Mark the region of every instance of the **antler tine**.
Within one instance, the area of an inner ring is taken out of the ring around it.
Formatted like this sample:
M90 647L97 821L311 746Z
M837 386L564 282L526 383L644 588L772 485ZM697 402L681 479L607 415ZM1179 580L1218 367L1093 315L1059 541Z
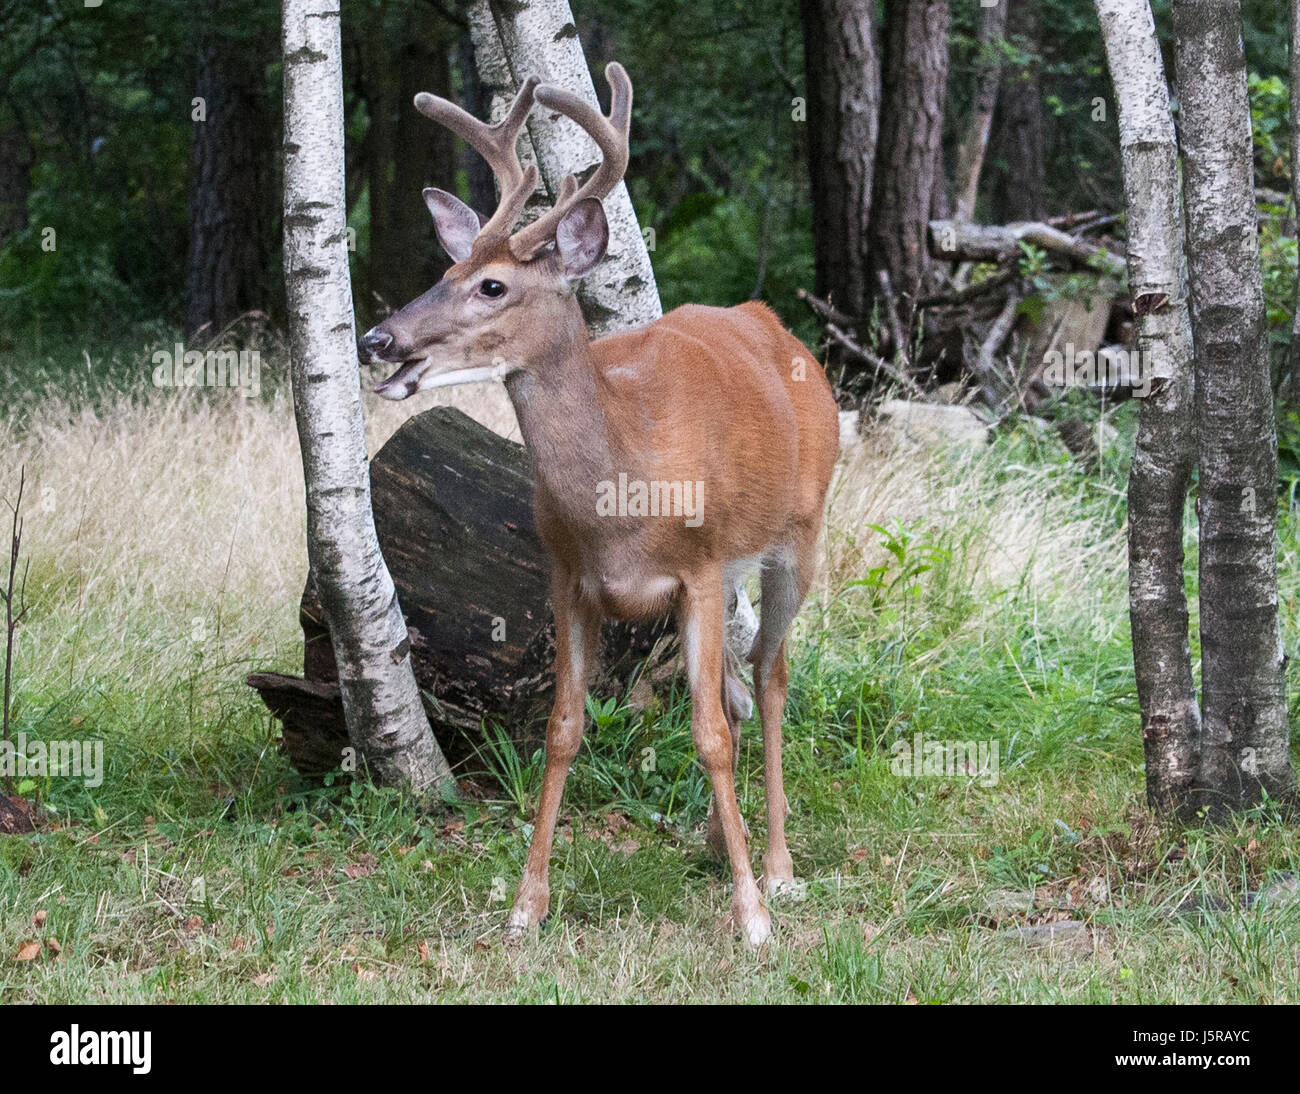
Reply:
M537 180L536 168L530 166L526 172L518 157L516 142L519 132L532 108L539 79L531 75L523 83L505 116L493 126L483 122L448 100L428 93L420 93L414 98L415 106L421 113L460 136L484 158L496 177L500 192L498 207L481 231L480 238L504 237L510 232Z
M602 198L608 195L623 177L628 163L632 92L631 79L621 64L612 61L604 71L611 90L611 105L608 117L573 93L552 85L542 84L536 88L535 99L544 106L569 117L591 136L602 153L602 162L590 178L579 189L573 176L566 178L553 208L510 238L510 248L516 258L528 259L553 239L556 226L573 205L588 197Z

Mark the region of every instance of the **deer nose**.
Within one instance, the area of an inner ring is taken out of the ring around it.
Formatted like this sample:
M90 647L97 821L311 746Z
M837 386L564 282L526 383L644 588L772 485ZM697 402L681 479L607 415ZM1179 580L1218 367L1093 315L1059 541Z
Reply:
M377 328L373 328L360 339L360 347L367 358L373 359L380 356L393 344L394 340L392 335Z

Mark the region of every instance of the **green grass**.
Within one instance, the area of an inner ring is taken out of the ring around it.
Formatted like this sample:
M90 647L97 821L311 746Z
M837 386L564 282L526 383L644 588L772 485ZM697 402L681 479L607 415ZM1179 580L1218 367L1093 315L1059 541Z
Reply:
M48 823L34 836L0 838L0 1002L967 1002L1216 1003L1300 1002L1300 901L1246 902L1243 897L1300 868L1300 836L1267 809L1226 830L1163 828L1146 813L1122 574L1122 462L1098 479L1085 477L1039 436L1011 434L976 461L939 460L920 471L929 502L906 521L832 522L827 578L802 618L793 648L785 753L791 849L804 890L774 905L774 940L755 954L726 927L729 875L702 848L708 786L692 754L686 698L675 692L646 712L608 695L591 698L587 740L571 775L553 860L551 917L535 940L506 948L499 936L526 855L541 756L516 756L489 726L478 764L498 777L493 800L467 800L449 814L424 813L399 794L356 783L319 786L300 779L277 752L275 725L240 679L249 668L293 668L296 651L291 595L268 617L262 581L275 560L239 549L229 578L181 568L172 586L124 595L110 568L86 569L57 523L31 525L33 620L20 648L18 728L44 739L88 733L105 740L106 778L95 790L59 778L37 781ZM917 735L998 743L1000 779L900 777L891 770L891 745ZM745 726L738 784L756 863L764 841L761 737L753 721ZM1295 528L1282 521L1284 627L1288 652L1297 652ZM1065 918L1084 923L1084 931L1052 945L1031 945L1009 931ZM209 616L222 604L222 631L187 643L191 616ZM1015 532L1014 552L998 536L1008 514L1041 515ZM54 938L33 961L13 959L26 940ZM1186 900L1210 896L1225 910L1178 912ZM38 479L55 470L33 455ZM223 597L200 594L223 580Z

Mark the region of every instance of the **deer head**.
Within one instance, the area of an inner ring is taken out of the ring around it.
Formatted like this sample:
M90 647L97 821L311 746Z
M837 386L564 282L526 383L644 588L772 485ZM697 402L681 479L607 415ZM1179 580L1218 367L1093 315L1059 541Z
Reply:
M612 62L605 70L612 93L610 114L606 117L571 92L528 78L503 119L488 126L447 100L423 92L415 97L416 108L467 141L492 167L500 192L498 208L486 220L452 194L434 187L422 191L443 247L454 264L437 284L366 333L358 343L361 362L399 365L374 391L396 401L426 389L493 378L503 380L513 372L538 367L540 342L581 322L572 287L603 258L610 234L601 201L621 180L627 165L632 92L631 81L622 66ZM515 141L535 101L573 120L591 135L604 157L599 167L581 187L573 175L567 177L552 209L516 232L513 228L538 181L536 166L521 167Z

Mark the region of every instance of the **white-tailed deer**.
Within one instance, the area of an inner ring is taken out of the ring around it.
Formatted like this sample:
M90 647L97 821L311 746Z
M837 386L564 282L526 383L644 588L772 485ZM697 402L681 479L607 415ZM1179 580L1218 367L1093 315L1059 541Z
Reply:
M613 93L608 118L567 91L528 79L504 119L490 127L443 99L421 93L416 108L464 138L492 167L500 186L499 207L487 222L455 197L437 188L423 191L444 248L455 263L437 285L368 332L359 343L362 361L400 366L374 390L397 400L423 389L490 378L504 380L535 468L534 520L553 561L552 594L556 634L555 701L547 726L544 778L529 855L506 931L515 938L548 914L550 854L566 775L582 740L588 668L597 651L601 619L630 619L674 612L690 683L693 738L714 792L708 843L728 856L734 878L732 921L755 946L767 939L771 923L751 867L733 779L747 695L724 658L724 601L749 567L761 565L761 624L750 654L764 741L768 830L762 877L769 896L794 884L786 838L781 723L787 693L786 636L814 576L815 550L838 443L837 409L825 376L813 355L759 302L726 308L685 305L643 328L590 342L573 286L603 258L609 233L601 201L620 181L627 165L632 88L624 68L612 63L605 72ZM584 185L569 176L553 209L515 233L514 225L537 182L536 167L521 168L515 139L535 101L575 121L595 139L604 161Z

